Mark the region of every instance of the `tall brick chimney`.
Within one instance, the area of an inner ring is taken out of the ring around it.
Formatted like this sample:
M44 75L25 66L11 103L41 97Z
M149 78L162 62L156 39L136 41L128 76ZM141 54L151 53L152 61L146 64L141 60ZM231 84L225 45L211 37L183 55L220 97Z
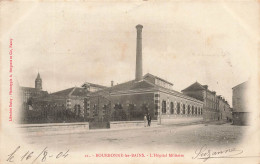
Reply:
M137 32L137 38L136 53L136 69L135 80L138 81L142 80L142 75L143 77L142 72L142 30L143 26L139 24L136 26Z

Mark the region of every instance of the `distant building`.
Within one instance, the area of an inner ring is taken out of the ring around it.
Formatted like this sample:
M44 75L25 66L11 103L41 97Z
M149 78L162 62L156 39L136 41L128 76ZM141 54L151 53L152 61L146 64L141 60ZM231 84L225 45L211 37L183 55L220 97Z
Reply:
M194 83L182 91L185 95L192 97L204 102L203 109L204 109L203 118L206 121L219 120L219 113L217 96L215 91L211 91L209 90L207 85L201 85L200 83L196 82Z
M23 122L36 122L40 123L49 122L68 122L89 121L85 118L87 118L87 111L86 113L87 105L87 100L91 92L100 90L106 88L106 87L99 85L85 82L82 86L84 87L74 87L55 92L41 97L36 97L32 98L32 108L34 112L42 116L38 116L37 120L34 119L36 118L29 118L28 117L26 121ZM29 113L26 115L29 116L33 114Z
M232 112L231 108L229 104L223 97L219 96L218 95L219 106L218 104L219 108L220 116L220 120L222 120L227 122L231 122L232 120Z
M39 73L38 72L37 78L35 80L35 88L29 87L20 87L20 91L21 99L23 104L23 108L28 108L31 104L30 100L33 98L40 97L48 95L48 92L46 91L42 91L42 80Z
M204 109L203 118L206 121L214 121L225 120L230 121L231 118L230 113L231 112L230 107L227 101L222 98L221 96L217 96L215 91L211 91L209 90L207 85L201 85L200 83L196 82L194 83L182 91L185 95L192 97L204 102L203 109Z
M35 89L41 91L42 89L42 80L39 73L38 72L37 78L35 80Z
M45 106L49 106L51 108L62 108L62 110L70 110L70 111L75 113L77 115L75 116L84 117L85 110L86 100L85 100L88 96L89 91L84 88L80 87L73 87L71 88L70 88L49 94L49 95L44 97L34 98L32 104L33 102L33 109L36 110L42 110Z
M248 106L247 103L246 95L248 88L248 81L245 82L240 84L232 88L233 92L232 98L233 112L233 124L236 125L245 125L249 124L248 120L250 113L248 108L246 107Z

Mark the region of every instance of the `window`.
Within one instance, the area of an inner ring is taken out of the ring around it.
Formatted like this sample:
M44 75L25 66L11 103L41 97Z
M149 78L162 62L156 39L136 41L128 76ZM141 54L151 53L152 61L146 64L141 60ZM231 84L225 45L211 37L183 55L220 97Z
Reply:
M159 94L155 94L155 97L160 97L160 95Z
M171 102L170 111L171 114L174 114L174 106L173 102Z
M180 114L180 104L181 103L177 102L177 114Z
M194 113L194 106L192 106L192 116Z
M185 104L183 104L183 114L185 114Z
M162 113L165 114L166 114L166 101L162 101Z
M158 111L159 107L158 104L155 104L154 113L156 115L158 115Z
M188 105L188 114L190 114L190 105Z

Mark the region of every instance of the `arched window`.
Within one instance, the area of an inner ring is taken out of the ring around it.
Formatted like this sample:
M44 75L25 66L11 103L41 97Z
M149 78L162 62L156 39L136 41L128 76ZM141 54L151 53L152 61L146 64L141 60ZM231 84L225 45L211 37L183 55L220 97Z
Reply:
M180 103L178 101L177 106L177 114L180 114Z
M183 104L183 112L181 113L185 114L185 104Z
M162 113L165 114L166 114L166 101L162 101Z
M174 114L174 104L175 103L171 102L170 109L170 114Z

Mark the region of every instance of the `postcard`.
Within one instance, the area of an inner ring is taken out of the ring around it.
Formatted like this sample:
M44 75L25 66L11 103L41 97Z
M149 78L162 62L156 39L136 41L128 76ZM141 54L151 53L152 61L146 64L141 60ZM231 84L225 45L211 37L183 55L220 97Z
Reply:
M44 164L123 163L233 163L260 163L259 65L259 44L260 36L259 1L250 0L244 1L225 0L221 1L152 1L148 0L124 1L100 1L96 0L86 1L56 0L40 1L4 0L0 2L1 98L0 123L1 150L0 163Z

